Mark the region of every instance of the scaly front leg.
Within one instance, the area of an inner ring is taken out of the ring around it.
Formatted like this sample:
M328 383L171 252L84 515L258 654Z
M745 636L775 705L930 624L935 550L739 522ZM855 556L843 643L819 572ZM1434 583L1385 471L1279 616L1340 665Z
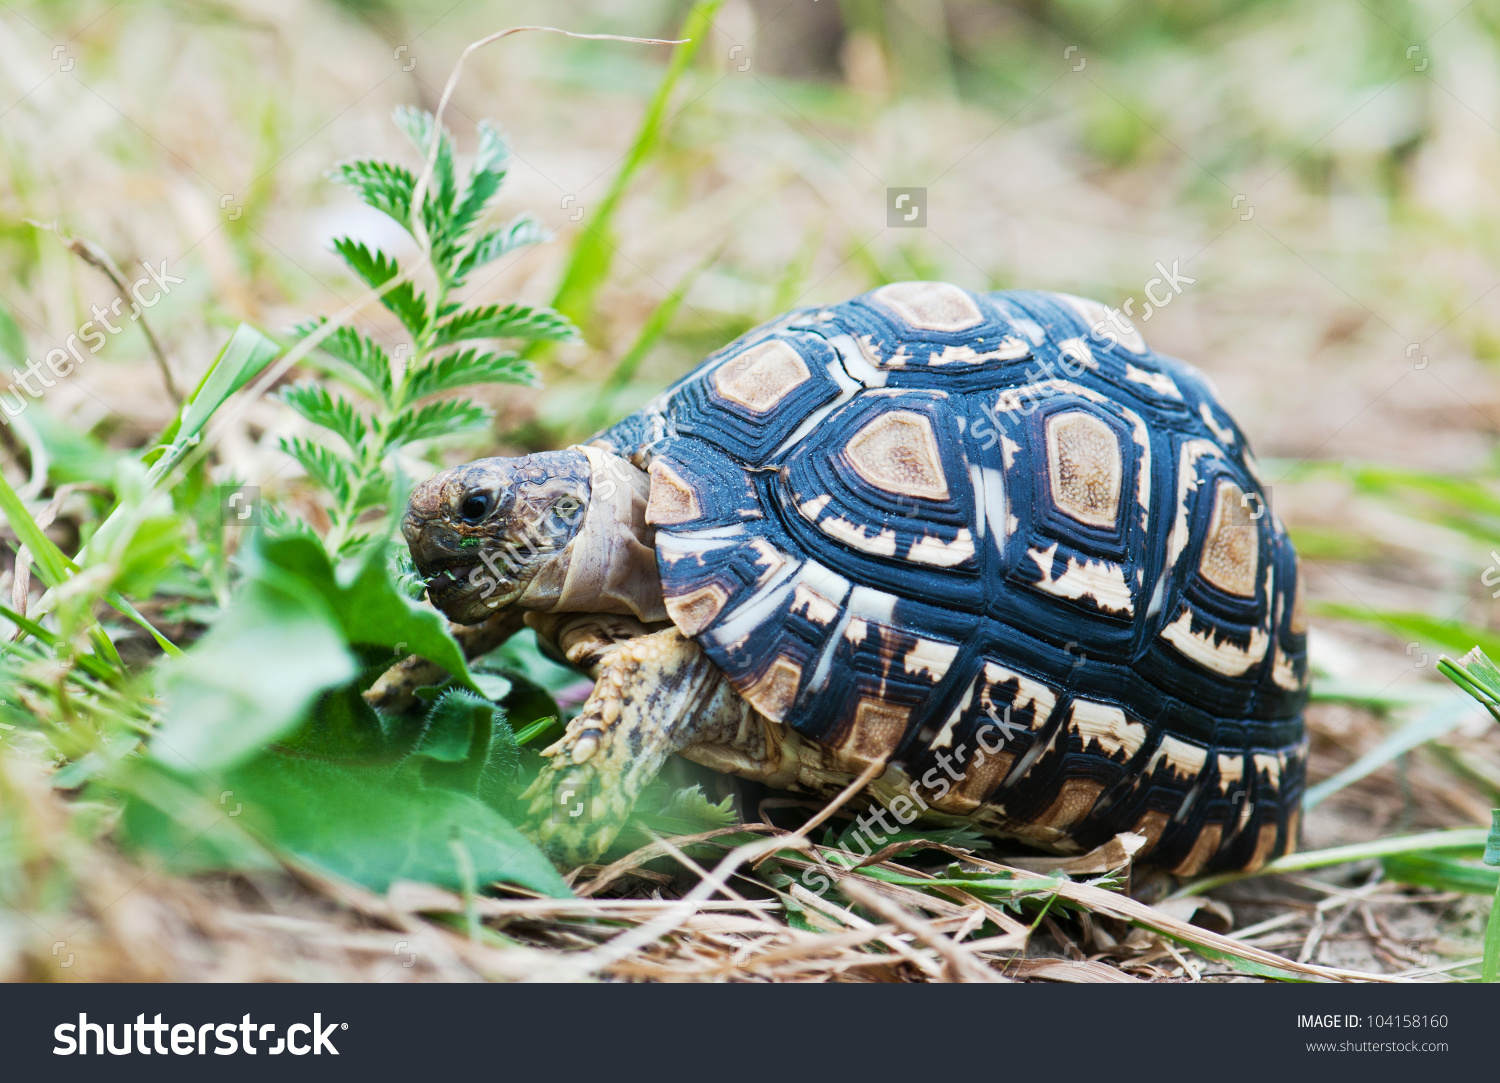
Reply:
M669 755L698 741L706 712L723 713L724 705L737 700L723 676L696 645L673 628L626 640L600 655L595 689L579 715L569 723L565 736L542 753L552 760L525 794L531 801L528 832L556 857L576 864L597 859L608 847L626 821L643 788L656 775Z

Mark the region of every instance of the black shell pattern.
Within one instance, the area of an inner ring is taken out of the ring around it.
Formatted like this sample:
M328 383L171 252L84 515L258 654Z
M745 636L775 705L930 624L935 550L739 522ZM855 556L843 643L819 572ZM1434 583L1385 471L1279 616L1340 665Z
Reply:
M1247 442L1198 371L1154 351L1096 302L1030 290L976 294L942 283L895 283L834 307L799 310L746 334L597 441L651 470L658 560L670 614L759 710L832 750L853 769L889 756L932 806L1065 851L1084 851L1125 830L1146 835L1150 861L1181 874L1255 867L1295 846L1305 764L1306 643L1294 549L1266 500Z

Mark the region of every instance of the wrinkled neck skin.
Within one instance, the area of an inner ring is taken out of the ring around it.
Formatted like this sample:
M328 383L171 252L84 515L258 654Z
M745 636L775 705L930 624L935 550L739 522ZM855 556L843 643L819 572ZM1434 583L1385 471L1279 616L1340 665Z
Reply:
M541 613L592 613L630 615L648 624L666 620L654 545L654 529L644 521L650 485L646 474L621 457L591 446L575 446L569 450L584 453L590 465L590 494L583 521L573 539L559 552L541 563L513 605Z

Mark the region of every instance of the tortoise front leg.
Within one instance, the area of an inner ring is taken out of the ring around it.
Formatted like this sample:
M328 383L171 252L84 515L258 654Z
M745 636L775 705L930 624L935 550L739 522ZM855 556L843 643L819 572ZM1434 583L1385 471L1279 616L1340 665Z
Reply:
M751 711L695 643L671 628L623 641L600 655L595 689L580 714L569 723L564 737L543 752L551 761L524 795L531 798L528 832L556 857L576 864L595 859L605 851L627 819L643 788L658 772L669 755L704 739L704 730L722 727L729 715Z

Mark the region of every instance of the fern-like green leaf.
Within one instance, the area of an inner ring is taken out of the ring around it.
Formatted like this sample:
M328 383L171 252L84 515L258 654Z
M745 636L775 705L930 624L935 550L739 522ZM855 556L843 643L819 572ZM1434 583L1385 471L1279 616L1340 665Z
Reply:
M453 270L452 281L455 286L462 286L473 271L517 249L544 241L550 236L542 223L533 214L525 213L505 225L487 230L479 235L458 260Z
M477 403L455 400L443 400L409 408L390 419L383 434L388 449L426 439L485 429L493 416L488 409Z
M518 338L532 340L575 341L578 337L577 330L568 318L550 308L512 303L503 306L490 305L458 311L436 327L431 345L436 348L466 340L496 338Z
M365 477L350 507L352 515L356 516L367 509L385 506L390 502L393 480L390 474L382 470L377 469Z
M434 169L431 198L439 215L444 218L452 211L455 195L454 149L450 135L445 128L441 133ZM394 120L423 155L424 162L430 151L433 135L433 115L427 111L407 106L398 106L394 113ZM436 234L442 222L430 220L426 223L430 233ZM424 212L432 214L434 207L424 207Z
M330 179L349 187L369 206L387 215L406 228L410 228L411 203L416 181L415 175L400 165L378 160L362 159L340 163L329 173Z
M317 534L306 520L274 502L267 502L262 509L264 528L269 535L275 537L286 537L294 535L301 535L321 544Z
M340 437L352 451L357 452L370 433L370 424L347 399L333 394L320 384L310 381L305 381L280 390L278 397L306 420L330 430Z
M346 237L337 239L333 243L334 248L351 268L373 289L384 285L401 272L396 260L379 250L371 251L361 242ZM408 280L386 291L381 297L382 304L398 317L414 338L419 338L427 331L429 320L427 300Z
M496 353L473 349L467 349L445 356L411 373L403 393L404 401L413 402L434 394L477 384L507 383L537 385L537 374L533 365L513 353Z
M478 141L471 175L482 172L495 173L503 177L508 170L510 152L502 133L487 121L481 121L477 126Z
M479 148L474 167L470 173L464 194L446 223L445 240L456 241L475 224L498 192L508 171L508 152L499 133L486 122L479 125Z
M338 374L359 390L383 402L388 401L392 392L392 381L390 357L381 345L350 327L342 326L324 339L320 346L322 351L343 364ZM320 318L296 324L290 331L300 339L321 327L326 320Z
M279 439L279 448L298 462L310 478L333 497L336 504L341 505L348 501L356 483L350 464L332 450L301 437Z

